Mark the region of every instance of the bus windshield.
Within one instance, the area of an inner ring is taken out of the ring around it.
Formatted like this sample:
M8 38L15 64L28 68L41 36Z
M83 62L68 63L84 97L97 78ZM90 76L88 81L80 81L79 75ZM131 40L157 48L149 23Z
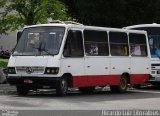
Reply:
M13 53L13 55L30 55L28 56L37 55L55 55L59 53L59 50L61 45L62 39L64 35L65 29L65 27L61 27L45 26L33 27L24 29L24 30L20 39Z
M131 28L134 29L139 30L143 30L147 31L149 42L150 49L151 55L152 58L159 57L160 59L160 27L139 27L137 28Z

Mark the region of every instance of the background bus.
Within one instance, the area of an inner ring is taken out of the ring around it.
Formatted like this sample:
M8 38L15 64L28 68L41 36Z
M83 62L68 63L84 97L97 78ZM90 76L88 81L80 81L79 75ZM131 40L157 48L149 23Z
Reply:
M160 24L152 23L154 24L144 24L136 25L125 27L125 29L143 30L147 31L149 42L150 49L151 55L151 76L152 76L149 81L151 84L155 85L159 85L160 83Z

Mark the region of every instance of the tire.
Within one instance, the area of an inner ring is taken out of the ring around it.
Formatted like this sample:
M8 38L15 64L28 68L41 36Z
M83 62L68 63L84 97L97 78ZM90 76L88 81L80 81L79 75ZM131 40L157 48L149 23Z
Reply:
M120 84L118 85L114 85L110 86L111 92L122 93L126 92L128 88L128 81L126 75L122 75L120 80Z
M81 87L80 86L79 91L84 94L93 93L95 89L95 87Z
M56 89L56 93L57 95L62 97L67 95L68 88L68 84L65 78L62 78L58 83L58 87Z
M28 94L29 90L27 87L21 86L16 86L17 91L18 95L23 96Z

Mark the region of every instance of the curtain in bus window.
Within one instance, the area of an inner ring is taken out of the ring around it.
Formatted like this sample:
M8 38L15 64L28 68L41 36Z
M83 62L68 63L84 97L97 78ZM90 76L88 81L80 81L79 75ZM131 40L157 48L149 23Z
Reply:
M134 45L136 46L131 46L131 55L141 55L141 50L139 45Z

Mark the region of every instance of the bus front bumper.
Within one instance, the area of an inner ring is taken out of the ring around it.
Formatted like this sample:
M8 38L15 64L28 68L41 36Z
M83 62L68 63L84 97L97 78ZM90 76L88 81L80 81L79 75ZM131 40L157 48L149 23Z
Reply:
M160 84L160 74L155 74L157 75L151 75L151 77L149 81L148 82L152 84Z
M39 88L43 88L44 86L48 86L52 88L56 88L58 83L59 82L61 78L59 77L22 77L8 76L7 78L7 82L12 85L28 86L33 87L38 89Z

